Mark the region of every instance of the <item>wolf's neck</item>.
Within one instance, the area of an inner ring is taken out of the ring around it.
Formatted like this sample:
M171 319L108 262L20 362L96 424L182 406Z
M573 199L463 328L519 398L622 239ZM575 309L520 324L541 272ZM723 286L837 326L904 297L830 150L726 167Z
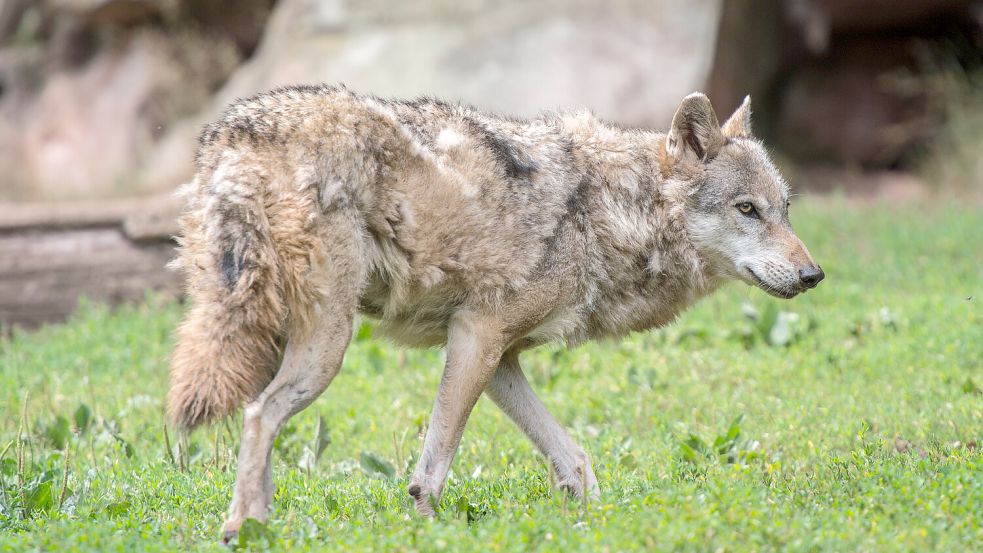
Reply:
M668 324L683 309L711 291L718 283L706 272L706 264L692 244L685 222L687 194L684 183L663 176L661 157L664 134L626 131L610 135L613 129L607 128L608 136L601 144L584 144L585 173L593 178L595 198L591 211L592 227L596 237L596 280L598 296L592 319L595 332L602 334L639 330Z

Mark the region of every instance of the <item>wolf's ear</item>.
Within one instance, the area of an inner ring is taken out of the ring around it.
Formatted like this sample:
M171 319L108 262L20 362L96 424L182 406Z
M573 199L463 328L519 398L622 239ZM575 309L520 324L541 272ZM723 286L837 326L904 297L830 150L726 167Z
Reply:
M707 97L701 93L693 93L683 99L673 118L672 125L666 140L667 153L675 160L685 160L707 162L717 155L725 140L712 107Z
M726 137L733 138L751 138L751 99L749 95L744 98L742 103L727 120L722 127L723 133Z

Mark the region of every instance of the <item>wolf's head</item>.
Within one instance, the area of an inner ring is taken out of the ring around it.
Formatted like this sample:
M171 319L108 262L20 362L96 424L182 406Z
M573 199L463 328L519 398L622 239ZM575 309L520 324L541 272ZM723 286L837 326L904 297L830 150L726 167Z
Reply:
M749 96L721 128L707 96L695 93L686 97L679 106L666 139L666 158L674 178L688 181L690 194L686 204L686 224L695 247L706 260L712 275L738 279L760 288L777 297L790 298L818 284L824 277L823 271L815 262L805 246L793 231L788 219L789 197L788 186L770 159L762 144L751 136Z

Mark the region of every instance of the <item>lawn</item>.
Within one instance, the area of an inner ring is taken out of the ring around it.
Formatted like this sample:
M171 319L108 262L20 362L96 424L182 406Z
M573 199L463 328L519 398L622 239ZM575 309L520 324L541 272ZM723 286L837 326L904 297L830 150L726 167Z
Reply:
M829 276L819 288L787 303L735 284L687 312L669 328L569 350L550 346L525 354L523 365L544 401L591 455L602 490L601 500L585 505L553 490L547 465L516 428L484 398L471 418L435 521L417 517L405 492L442 367L440 351L402 350L372 336L372 325L362 324L339 377L325 395L286 426L275 449L276 499L270 523L247 525L239 547L338 551L521 550L600 551L649 550L720 551L979 551L983 538L983 212L963 206L862 207L828 199L793 205L795 227ZM0 550L221 550L219 528L231 494L238 422L198 431L185 442L164 431L162 408L172 330L183 307L150 296L144 304L113 310L84 303L70 322L0 340Z

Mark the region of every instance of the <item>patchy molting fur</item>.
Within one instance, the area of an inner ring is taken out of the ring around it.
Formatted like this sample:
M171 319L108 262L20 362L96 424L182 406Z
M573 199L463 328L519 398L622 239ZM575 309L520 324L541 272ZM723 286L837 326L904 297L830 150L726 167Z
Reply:
M403 345L448 347L447 379L461 358L462 367L505 364L494 379L483 368L473 380L495 389L499 379L523 383L515 355L522 350L554 339L575 343L664 325L727 278L751 279L749 266L763 278L786 274L773 266L783 247L777 241L762 253L751 235L726 236L732 208L723 205L739 193L762 198L771 210L784 210L788 191L758 143L750 137L747 103L720 129L705 96L690 96L682 103L669 134L616 128L587 113L549 113L528 122L505 118L437 100L389 101L327 86L283 88L237 102L201 134L196 177L185 189L189 206L181 219L179 265L187 276L192 307L180 329L172 363L168 413L184 429L224 416L249 400L239 476L227 529L234 531L244 516L263 516L269 487L252 491L247 476L263 465L261 447L247 444L247 436L266 436L328 385L311 385L287 344L321 343L315 347L341 352L324 363L339 365L356 311L379 320L381 330ZM427 493L439 495L449 460L434 453L444 446L438 417L449 409L442 384L426 448L411 489L422 513ZM587 459L556 424L538 444L551 458ZM553 461L576 492L584 471ZM530 389L525 404L510 414L518 423L537 408ZM315 339L333 324L339 329L330 348ZM758 256L757 260L729 259L731 250ZM492 398L508 408L513 400L500 393ZM329 383L337 367L320 378Z

